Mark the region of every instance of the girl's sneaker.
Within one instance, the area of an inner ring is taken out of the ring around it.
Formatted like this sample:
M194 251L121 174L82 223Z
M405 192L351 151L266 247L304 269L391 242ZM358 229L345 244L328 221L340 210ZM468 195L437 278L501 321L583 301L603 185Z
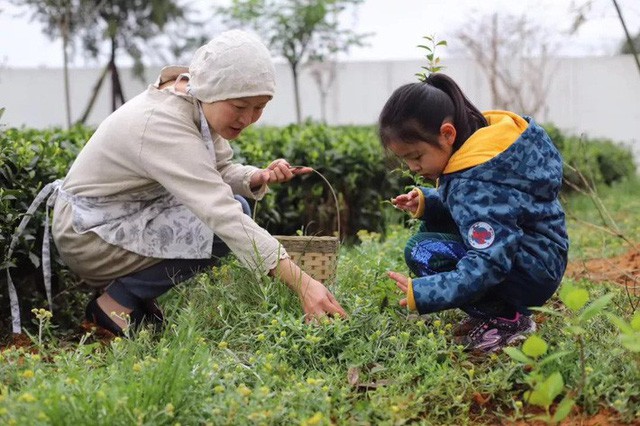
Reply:
M484 321L482 318L470 316L468 316L456 325L453 329L453 336L458 337L466 336L473 329L482 322Z
M536 325L531 317L517 313L514 319L509 319L498 317L491 318L483 320L474 327L467 335L465 340L467 350L472 351L479 351L488 353L498 351L505 347L521 340L526 339L526 335L536 330Z

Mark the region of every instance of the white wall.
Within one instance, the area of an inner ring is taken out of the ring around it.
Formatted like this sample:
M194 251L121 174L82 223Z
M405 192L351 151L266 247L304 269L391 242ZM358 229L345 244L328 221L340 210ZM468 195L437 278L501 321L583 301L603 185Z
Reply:
M606 137L631 146L640 161L640 74L631 55L613 57L557 58L548 101L546 117L535 117L542 122L552 122L562 129L575 134L585 134L591 137ZM329 124L374 124L385 101L394 89L404 83L416 81L415 75L425 63L421 61L389 61L385 62L346 62L337 64L338 74L331 88L327 102L327 120ZM25 126L39 128L62 125L66 122L62 73L61 69L8 69L0 69L0 107L7 107L0 123L10 126ZM471 100L481 109L492 109L491 100L485 77L479 68L471 60L448 60L444 71L456 80ZM285 125L295 121L291 74L286 64L277 64L277 93L259 124ZM71 69L71 101L73 118L77 119L85 108L90 93L99 75L100 69ZM303 116L320 120L321 111L319 91L309 72L303 70L300 83ZM135 80L127 69L121 72L125 96L131 98L153 82L158 72L158 68L148 70L146 83ZM110 99L106 89L110 83L107 77L100 97L95 105L88 124L97 125L110 111Z

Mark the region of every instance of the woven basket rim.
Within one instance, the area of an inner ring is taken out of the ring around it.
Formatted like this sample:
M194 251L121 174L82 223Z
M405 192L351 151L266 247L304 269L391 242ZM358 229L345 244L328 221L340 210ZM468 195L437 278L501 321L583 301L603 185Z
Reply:
M297 236L275 235L274 236L285 248L288 252L309 253L336 253L339 251L340 243L338 237L328 236Z
M315 241L313 240L320 241L339 241L338 237L334 236L314 236L304 235L300 236L296 235L273 235L274 238L281 239L301 240Z

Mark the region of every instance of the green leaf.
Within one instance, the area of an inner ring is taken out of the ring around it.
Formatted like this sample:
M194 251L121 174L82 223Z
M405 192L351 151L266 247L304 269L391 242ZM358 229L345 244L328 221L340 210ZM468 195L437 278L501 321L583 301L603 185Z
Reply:
M634 330L631 324L629 324L621 318L611 313L607 313L608 318L613 324L617 326L620 331L625 334L631 334L635 331Z
M636 331L640 331L640 311L636 311L630 323L632 329Z
M564 294L564 297L560 296L565 305L575 312L580 310L588 301L589 297L589 292L585 289L578 288L574 288Z
M523 352L516 348L512 347L506 347L503 349L503 353L504 352L514 360L525 364L531 365L535 363L535 361L527 356Z
M563 390L564 388L564 381L562 375L558 372L553 372L545 382L548 387L549 396L552 402Z
M530 335L525 341L522 347L522 351L527 355L534 358L538 358L547 352L548 348L547 343L543 339L536 335Z
M579 318L580 322L588 321L603 310L609 302L613 299L614 295L610 293L603 296L597 299L588 305L580 315Z
M573 354L573 351L561 351L553 353L552 354L544 358L538 362L538 366L540 367L558 359L567 355L569 355Z
M578 325L569 325L571 326L567 326L567 330L572 334L577 336L580 335L586 334L586 329Z
M561 301L565 302L564 301L569 293L579 288L578 286L571 282L563 282L559 289L558 295Z
M552 403L549 400L545 391L540 384L540 388L537 388L531 391L525 392L524 396L529 403L535 405L546 408Z
M620 336L620 341L623 347L632 352L636 353L640 352L640 333L635 333L633 334L625 334Z
M550 315L559 317L563 317L564 315L563 313L549 308L543 307L531 307L530 310L543 313Z
M37 268L40 266L40 258L35 253L31 252L28 253L29 258L33 265Z
M553 416L552 421L558 423L568 416L575 403L575 401L567 396L559 403Z
M546 409L552 404L554 400L562 391L564 387L564 382L562 377L559 372L554 372L543 382L537 384L531 392L529 398L530 403L543 407Z

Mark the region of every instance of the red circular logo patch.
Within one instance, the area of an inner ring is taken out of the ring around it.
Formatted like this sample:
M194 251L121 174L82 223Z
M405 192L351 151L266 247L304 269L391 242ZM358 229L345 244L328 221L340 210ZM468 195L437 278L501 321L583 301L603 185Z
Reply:
M494 241L495 237L495 233L492 227L488 223L484 222L475 222L470 228L468 232L468 240L470 245L474 248L479 249L483 249L491 246Z

